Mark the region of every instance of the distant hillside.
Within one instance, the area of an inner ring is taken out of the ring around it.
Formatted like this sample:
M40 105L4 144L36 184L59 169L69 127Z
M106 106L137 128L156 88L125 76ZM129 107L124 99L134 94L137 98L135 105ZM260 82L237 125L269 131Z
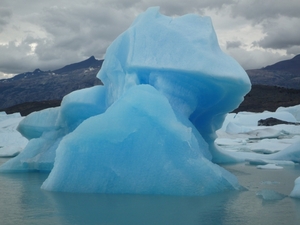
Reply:
M252 84L275 86L296 89L300 89L300 55L298 55L293 58L289 60L287 60L281 61L272 65L267 66L261 69L249 70L246 71L250 79Z
M300 75L300 54L298 55L297 55L293 58L289 60L286 60L278 62L272 65L267 66L262 70L273 70L286 71L291 73Z
M37 69L32 72L23 73L9 79L0 80L0 111L5 111L9 113L21 112L23 116L35 111L40 110L45 108L59 106L62 99L65 95L75 90L102 84L100 80L95 77L102 65L103 60L97 60L93 56L84 61L68 65L56 70L50 71L44 71ZM272 111L276 109L280 106L290 106L300 104L300 54L291 59L279 62L261 69L253 70L246 70L253 85L249 94L247 94L244 101L236 111L248 111L259 112L264 110L268 110Z
M285 107L292 106L300 104L300 90L290 89L279 87L260 85L253 85L251 91L246 95L244 100L238 108L234 112L246 111L257 112L270 111L274 111L281 106ZM22 116L26 116L32 112L41 110L46 108L59 106L61 102L61 99L59 100L39 101L29 102L18 104L7 108L4 110L8 113L20 112Z
M274 111L281 106L285 107L292 106L300 104L300 89L289 89L281 87L270 86L264 85L252 85L251 91L245 96L244 100L240 105L234 112L246 111L255 112L262 112L266 110L269 111Z
M93 56L89 58L88 59L81 62L76 63L65 66L64 67L53 71L54 73L58 74L65 73L69 73L76 70L91 68L98 68L100 69L102 65L103 61L104 60L96 60L94 56Z
M96 75L102 66L103 60L97 60L93 56L88 59L79 63L75 63L53 71L42 71L38 68L32 72L28 72L17 75L15 77L8 79L0 80L0 111L6 108L16 105L28 102L37 102L55 100L61 100L65 95L75 90L102 84L100 80L96 78Z

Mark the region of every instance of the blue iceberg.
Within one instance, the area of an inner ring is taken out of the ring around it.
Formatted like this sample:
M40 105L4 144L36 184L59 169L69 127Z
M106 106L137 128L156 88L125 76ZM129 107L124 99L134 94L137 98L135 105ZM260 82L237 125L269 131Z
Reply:
M19 131L30 140L23 152L0 167L1 172L37 170L51 171L41 188L52 191L97 193L187 195L205 195L227 190L238 190L240 186L235 176L216 164L213 160L223 157L214 144L216 137L215 131L221 127L227 113L236 108L243 100L243 96L250 90L251 86L248 76L238 63L221 51L210 18L189 14L175 19L159 14L159 8L154 7L139 15L130 27L115 40L107 50L104 62L97 76L105 85L76 91L64 97L60 107L41 111L28 116L19 125Z

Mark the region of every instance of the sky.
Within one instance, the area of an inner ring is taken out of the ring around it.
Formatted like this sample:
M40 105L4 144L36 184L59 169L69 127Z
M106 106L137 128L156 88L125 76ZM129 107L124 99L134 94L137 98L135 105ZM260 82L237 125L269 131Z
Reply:
M165 15L175 17L190 13L211 17L221 49L235 59L246 69L258 69L285 59L289 59L300 53L300 0L184 0L78 0L53 0L49 1L37 0L0 0L0 79L7 78L20 73L33 71L38 68L44 71L57 69L69 64L81 61L93 56L99 59L103 59L107 47L117 36L127 29L137 16L151 6L160 6L160 12Z

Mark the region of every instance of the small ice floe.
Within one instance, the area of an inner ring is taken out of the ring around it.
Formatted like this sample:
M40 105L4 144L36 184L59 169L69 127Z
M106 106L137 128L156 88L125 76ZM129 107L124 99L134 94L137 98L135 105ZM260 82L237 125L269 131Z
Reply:
M249 127L236 124L232 122L229 122L226 127L225 129L226 133L234 135L232 134L241 134L250 132L254 129L252 129Z
M278 166L275 164L267 164L265 165L258 165L257 168L260 169L283 169L283 167L282 166Z
M295 105L297 106L284 107L280 107L275 111L278 112L288 112L292 114L296 119L298 121L300 121L300 105Z
M215 141L216 144L220 146L232 146L230 147L234 146L245 145L247 144L245 140L237 138L236 139L222 138L217 138Z
M281 200L286 197L285 195L277 192L273 190L263 189L265 190L261 190L256 193L256 197L257 196L261 198L264 200L270 201Z
M264 185L276 185L280 184L280 182L276 181L262 181L261 184Z
M262 140L258 140L258 141L251 144L251 146L249 142L249 146L253 152L264 154L270 154L281 151L282 150L290 146L291 144L291 142L280 139L264 139Z
M8 158L17 156L22 150L22 148L18 146L0 146L0 158Z
M295 180L295 184L293 189L291 193L290 192L290 197L296 198L300 198L300 177L299 177Z
M261 159L246 159L245 161L252 165L268 165L273 164L277 166L293 166L296 164L292 161L284 160L277 160Z
M17 155L21 152L28 142L28 140L20 134L17 130L18 125L23 119L19 113L9 114L4 113L6 112L0 112L0 158L5 157L13 157Z
M253 130L249 132L248 131L249 139L252 140L258 140L274 138L278 138L283 137L291 134L283 130L278 130L271 128L265 128L263 129L259 129Z

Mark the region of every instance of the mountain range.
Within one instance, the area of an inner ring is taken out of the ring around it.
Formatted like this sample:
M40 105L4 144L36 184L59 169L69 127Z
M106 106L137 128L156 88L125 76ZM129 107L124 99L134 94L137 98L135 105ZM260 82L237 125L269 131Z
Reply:
M81 62L80 62L65 66L59 69L51 71L44 71L37 69L32 72L21 73L13 77L14 78L0 80L0 110L20 104L32 102L46 102L51 101L60 103L61 99L67 94L73 91L84 88L102 84L100 80L96 78L96 75L102 66L103 60L98 60L93 56Z
M275 86L296 89L300 89L300 54L298 55L297 55L293 58L289 60L286 60L278 62L272 65L267 66L261 69L249 70L246 71L253 85L260 84L271 86Z
M9 79L0 80L0 111L5 111L8 113L19 112L23 115L27 115L33 111L35 111L50 107L59 106L61 101L64 96L72 91L97 85L103 84L96 76L102 65L103 60L98 60L93 56L84 61L68 65L56 70L50 71L44 71L37 69L32 72L21 73ZM245 100L236 111L244 110L253 111L262 111L263 109L274 110L278 105L285 106L300 104L300 54L291 59L278 62L260 69L250 70L246 71L252 83L252 90L245 96Z

